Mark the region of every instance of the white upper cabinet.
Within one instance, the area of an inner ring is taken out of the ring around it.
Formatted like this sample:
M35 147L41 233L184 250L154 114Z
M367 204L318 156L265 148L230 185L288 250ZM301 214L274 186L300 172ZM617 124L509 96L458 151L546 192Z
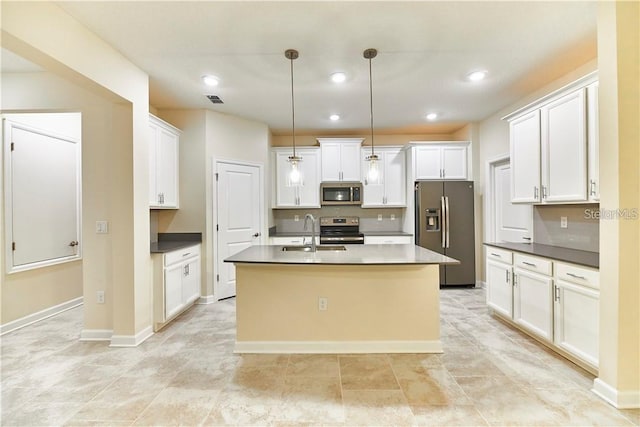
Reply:
M321 154L321 182L328 182L347 181L356 182L361 180L360 163L360 152L363 138L318 138Z
M587 76L505 117L509 121L510 133L512 196L512 203L567 203L599 200L598 164L597 103L597 78L595 73Z
M296 149L296 155L302 158L299 164L299 168L302 176L303 186L288 186L287 181L290 165L288 159L292 154L292 150L288 148L282 149L277 148L272 151L273 164L275 165L275 186L273 205L274 208L320 208L319 188L320 184L319 178L320 170L320 150L317 148L302 148Z
M440 180L444 179L459 180L463 180L467 179L467 149L468 145L466 144L452 144L440 145L432 144L414 147L414 161L415 179L426 180Z
M180 131L176 128L154 116L150 115L149 125L150 129L149 160L149 199L150 207L154 209L174 209L179 207L179 182L178 178L179 170L179 143Z
M542 202L559 202L582 201L587 200L587 155L586 132L585 89L580 89L545 105L541 108L542 190Z
M598 82L587 86L587 135L588 157L588 175L589 173L588 190L589 200L594 201L600 201L599 166L599 138L598 115Z
M537 110L513 120L509 123L510 129L510 136L512 195L512 203L531 202L540 202L540 112Z
M363 189L363 198L362 207L402 207L406 206L406 187L405 154L401 147L381 147L375 149L375 154L380 157L380 182L377 184L371 184L367 181L366 174L368 163L365 158L371 154L370 148L363 148L361 152L363 177L362 175Z

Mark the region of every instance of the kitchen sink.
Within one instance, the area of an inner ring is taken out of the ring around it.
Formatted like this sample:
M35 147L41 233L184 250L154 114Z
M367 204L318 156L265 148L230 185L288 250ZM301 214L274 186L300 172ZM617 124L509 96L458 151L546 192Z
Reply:
M346 251L346 247L342 245L319 245L315 247L317 251ZM312 252L312 248L309 246L304 246L298 245L296 246L283 246L281 251L293 251L308 252Z

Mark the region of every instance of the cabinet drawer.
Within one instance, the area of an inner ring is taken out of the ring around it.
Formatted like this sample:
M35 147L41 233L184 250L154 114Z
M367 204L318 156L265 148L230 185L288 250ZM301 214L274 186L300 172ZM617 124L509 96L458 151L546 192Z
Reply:
M595 289L599 289L599 271L595 269L560 262L556 262L555 270L556 278L565 281L590 287Z
M365 236L365 244L411 244L411 236Z
M164 265L165 267L181 261L185 259L190 258L197 256L200 256L200 245L198 244L193 246L188 247L178 250L166 253L164 257Z
M549 276L553 275L552 274L552 261L547 259L515 253L514 258L514 265L523 269L532 271Z
M512 264L513 260L513 253L509 251L489 246L486 246L486 255L487 259L491 259L497 261L509 264Z

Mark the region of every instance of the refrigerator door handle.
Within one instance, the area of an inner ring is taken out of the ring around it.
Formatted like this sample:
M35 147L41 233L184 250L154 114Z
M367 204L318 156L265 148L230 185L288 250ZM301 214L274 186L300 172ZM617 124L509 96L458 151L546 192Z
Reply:
M441 214L440 212L441 218L441 242L442 248L446 248L446 226L447 228L446 220L446 216L445 197L441 195Z
M449 248L450 242L450 228L449 207L449 201L448 196L445 196L446 217L446 248Z

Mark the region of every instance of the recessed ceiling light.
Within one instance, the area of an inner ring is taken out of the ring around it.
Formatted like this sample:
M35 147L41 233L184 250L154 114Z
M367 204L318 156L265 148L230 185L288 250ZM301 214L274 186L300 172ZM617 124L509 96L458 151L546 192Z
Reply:
M205 75L201 77L205 85L210 86L216 86L220 83L219 82L218 78L212 75Z
M435 120L438 116L438 114L436 113L430 113L426 115L426 119L431 121Z
M475 71L470 73L467 75L467 79L471 81L479 81L483 80L486 76L488 71L480 70L479 71Z
M332 121L338 121L340 118L341 117L337 114L333 114L329 116L329 119Z
M343 72L336 72L331 74L331 80L335 83L341 83L345 81L346 81L346 74Z

